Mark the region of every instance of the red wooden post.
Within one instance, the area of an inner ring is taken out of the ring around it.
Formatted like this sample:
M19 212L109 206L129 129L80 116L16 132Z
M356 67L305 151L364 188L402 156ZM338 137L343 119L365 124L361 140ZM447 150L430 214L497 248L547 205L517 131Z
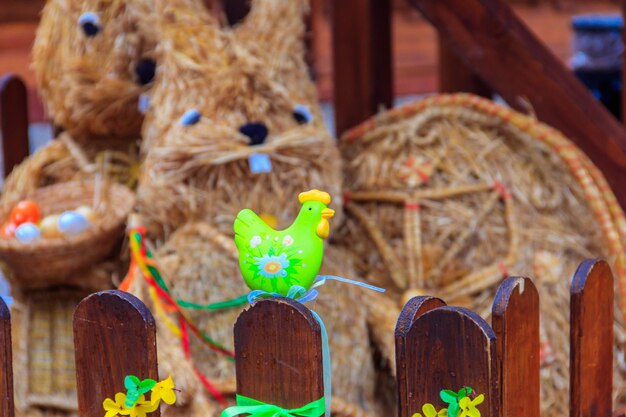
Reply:
M237 387L237 394L287 409L298 408L324 397L322 343L320 326L309 309L303 305L289 299L277 298L258 301L240 315L234 327L235 355Z
M0 78L0 136L2 140L3 162L3 168L5 177L11 172L13 168L24 160L29 155L28 116L27 91L26 87L22 80L17 76L9 74Z
M102 417L104 413L102 403L107 398L113 399L117 392L126 392L123 379L128 375L134 375L141 379L149 378L158 380L155 322L148 308L137 298L126 292L112 290L97 293L87 297L77 307L74 316L74 335L79 413L80 417ZM159 417L159 409L152 415Z
M404 351L400 350L396 361L402 362L406 373L407 392L405 397L400 397L399 416L411 416L417 412L422 413L421 407L426 403L431 403L439 410L447 405L440 400L439 394L442 389L450 389L456 391L466 386L472 387L476 394L485 394L485 401L478 407L484 417L498 417L499 399L497 379L495 334L486 322L476 314L466 309L457 307L440 307L429 311L416 318L405 332L396 336L403 339ZM412 309L405 309L399 320L406 323L411 321Z
M614 284L611 270L607 263L601 260L585 260L575 272L571 285L570 350L570 417L599 417L612 415L613 335Z
M408 332L411 328L415 320L427 312L436 308L446 306L445 302L435 297L420 296L413 298L404 306L397 323L395 331L396 351L396 358L406 358L407 353L406 338ZM398 404L409 404L409 382L410 378L408 374L405 360L396 360L397 390L398 388ZM407 407L399 407L399 417L410 417Z
M334 95L336 130L338 135L368 118L377 112L381 106L391 107L393 102L392 50L391 33L391 0L342 0L332 2L333 58Z
M14 417L13 383L12 360L11 330L10 315L9 310L0 296L0 417Z
M439 92L444 93L450 93L465 92L487 97L491 97L492 93L491 89L477 76L474 70L470 67L451 49L446 40L439 36L438 39L438 54Z
M537 290L530 278L516 277L509 277L501 284L495 298L492 311L492 321L493 329L496 334L496 339L501 397L501 415L509 417L540 417L540 362L539 351L540 347L539 330L539 298Z
M431 22L450 46L472 69L513 107L526 110L528 101L540 120L560 130L578 145L600 168L611 185L623 207L626 206L626 187L622 186L626 178L626 130L591 94L588 90L526 26L503 0L410 0Z

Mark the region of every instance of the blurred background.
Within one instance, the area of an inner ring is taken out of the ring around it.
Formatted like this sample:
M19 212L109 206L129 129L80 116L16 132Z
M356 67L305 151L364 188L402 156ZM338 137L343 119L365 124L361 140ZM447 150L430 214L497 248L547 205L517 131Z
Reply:
M620 67L623 54L621 4L615 1L535 0L511 1L517 13L531 30L564 62L572 68L598 99L602 101L616 116L620 114L621 71ZM396 100L400 102L437 91L437 36L435 30L406 0L393 0L393 42L394 76ZM34 75L30 67L32 46L40 12L46 0L0 0L0 74L15 73L24 79L27 84L29 93L30 141L31 152L52 138L52 131L40 100L37 96ZM312 12L310 18L309 57L311 72L317 83L329 130L334 131L331 100L333 91L331 22L332 2L342 0L312 0ZM8 286L0 278L0 294L8 294ZM209 8L217 9L211 0L205 0Z

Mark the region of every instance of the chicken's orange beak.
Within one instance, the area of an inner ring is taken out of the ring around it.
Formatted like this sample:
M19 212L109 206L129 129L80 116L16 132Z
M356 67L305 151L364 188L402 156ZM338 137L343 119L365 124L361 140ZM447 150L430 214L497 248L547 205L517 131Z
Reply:
M335 211L329 208L324 208L321 213L321 217L324 219L329 219L333 217L335 213Z

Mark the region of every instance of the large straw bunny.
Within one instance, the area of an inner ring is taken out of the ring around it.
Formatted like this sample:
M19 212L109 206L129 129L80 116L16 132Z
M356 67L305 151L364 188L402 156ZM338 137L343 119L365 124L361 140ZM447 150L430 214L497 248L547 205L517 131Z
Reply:
M99 174L105 173L108 179L126 183L133 180L133 155L130 151L140 136L143 117L139 109L139 98L149 90L155 69L154 60L155 39L153 4L152 0L49 0L44 8L34 47L34 66L39 92L54 124L63 131L57 138L20 164L5 181L0 202L4 211L12 208L15 203L38 188L53 184L94 179ZM90 292L112 288L115 275L125 273L119 250L111 258L70 276L60 276L45 288L33 289L30 277L18 276L11 270L3 271L13 284L11 290L15 302L12 308L13 325L16 414L27 417L76 415L77 409L71 319L76 304ZM188 0L189 7L203 8L202 0Z
M232 225L238 211L249 207L279 228L289 225L299 210L298 193L313 188L328 191L332 197L331 207L341 212L340 159L333 140L324 129L313 84L308 77L304 57L304 15L309 8L306 0L255 0L245 21L235 28L222 29L209 14L186 9L176 1L159 2L161 20L157 59L160 63L144 128L143 152L145 160L138 190L140 218L156 242L155 258L175 298L202 304L231 299L247 292L238 268L237 255L232 238ZM333 368L334 411L336 415L358 415L366 410L380 415L381 410L374 398L377 381L362 291L348 286L332 285L310 307L319 312L329 330ZM227 395L233 393L234 366L229 360L198 343L191 343L192 363ZM188 312L202 330L232 349L232 327L241 308L217 312ZM188 406L200 407L201 401L216 414L221 408L206 395L195 397L202 390L199 381L192 386L193 376L176 366L180 358L180 348L177 358L160 355L161 373L172 372L175 380L184 381L182 390L193 398L185 398L180 413ZM348 252L331 245L327 251L325 273L356 278ZM168 329L162 317L157 317L160 349L172 353L180 342ZM135 280L134 291L155 310L156 306L142 280ZM342 222L340 214L331 220L331 230Z

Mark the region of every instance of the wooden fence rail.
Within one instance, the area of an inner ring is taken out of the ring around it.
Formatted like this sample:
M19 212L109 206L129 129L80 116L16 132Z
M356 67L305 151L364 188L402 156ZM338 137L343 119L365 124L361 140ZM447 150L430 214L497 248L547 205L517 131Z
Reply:
M476 314L466 309L447 306L444 301L433 297L415 297L407 303L400 314L395 333L396 347L399 417L409 417L420 411L423 404L431 403L438 407L446 406L438 399L441 388L457 390L464 386L471 386L477 394L485 394L485 401L480 407L482 416L536 417L540 416L539 295L530 278L512 277L503 281L494 300L491 326ZM235 327L238 392L284 408L301 406L321 396L321 361L318 328L307 316L301 305L286 300L265 300L244 312ZM613 279L607 263L599 260L584 261L572 279L571 349L572 365L572 416L611 416L612 371ZM300 385L294 387L296 371L302 371L306 377ZM290 349L294 349L303 355L299 360ZM309 389L311 395L303 397L302 389ZM278 340L287 340L283 346L276 344Z
M503 281L497 293L493 304L492 315L492 326L496 335L497 365L500 386L501 412L508 417L538 417L540 413L540 370L539 299L536 288L530 279L521 277L510 277Z
M471 387L486 400L478 407L484 417L539 417L539 297L534 285L529 278L512 277L503 281L494 300L491 326L475 313L463 308L448 306L442 300L432 297L417 297L410 300L402 310L395 330L397 365L399 417L408 417L421 412L422 404L431 403L438 408L446 406L439 398L439 390ZM287 409L298 408L324 397L323 342L321 324L306 306L289 299L274 298L259 301L242 313L234 326L237 385L239 395ZM154 319L144 304L132 295L117 291L105 291L88 296L77 307L74 317L74 325L79 413L85 417L102 417L102 401L124 391L123 378L129 374L157 379L156 336ZM589 260L582 263L574 275L571 288L571 417L604 417L612 415L613 303L613 278L608 264L600 260ZM9 311L0 298L0 417L13 417L10 324Z
M74 336L79 416L84 417L102 417L103 413L102 401L106 398L113 398L117 392L125 392L124 379L126 375L135 375L142 379L149 378L158 380L155 321L149 310L139 299L128 293L117 291L104 291L92 295L84 299L77 307L74 316ZM153 416L159 417L158 409Z

